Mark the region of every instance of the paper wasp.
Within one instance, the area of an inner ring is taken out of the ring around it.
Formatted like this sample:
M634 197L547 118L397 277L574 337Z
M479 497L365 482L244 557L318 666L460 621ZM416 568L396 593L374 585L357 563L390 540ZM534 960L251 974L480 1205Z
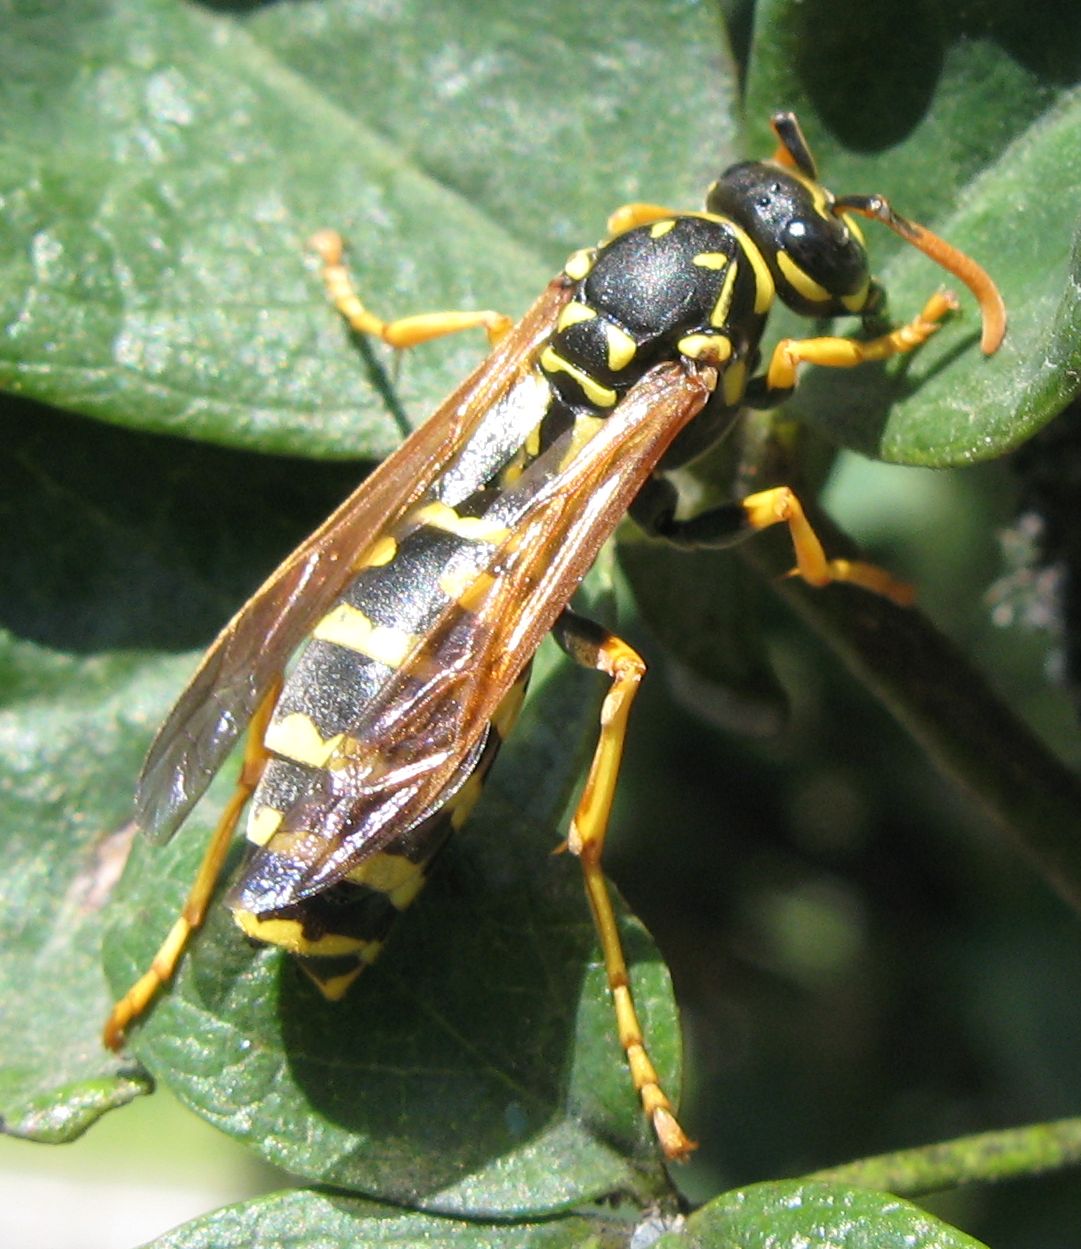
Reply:
M880 220L964 282L981 303L984 353L996 351L1006 329L1002 299L982 268L875 196L836 197L822 185L794 115L773 117L778 146L771 159L734 165L708 191L706 212L678 213L650 204L627 205L611 218L605 244L577 252L515 327L496 313L439 313L384 322L361 304L342 265L340 240L328 231L315 238L332 301L354 329L402 348L469 327L485 327L494 348L486 360L263 585L220 634L156 738L139 781L136 816L147 833L165 839L182 823L245 728L249 731L240 782L217 827L180 919L145 974L113 1009L104 1037L114 1047L169 977L205 913L241 811L250 799L248 859L227 900L244 933L294 953L325 996L337 999L378 952L394 918L415 896L437 851L464 820L520 704L534 650L549 631L573 660L610 678L595 755L566 842L581 862L631 1077L667 1157L680 1159L692 1148L658 1082L637 1019L601 857L631 703L646 666L627 642L571 612L567 603L605 540L627 510L651 532L678 544L725 545L775 523L790 527L798 575L815 587L842 580L905 602L908 590L872 564L828 559L793 493L782 486L685 520L676 518L674 492L661 473L697 455L729 427L743 405L772 407L792 393L800 363L843 368L910 352L931 336L956 301L937 293L907 325L864 341L832 336L780 341L759 373L759 342L775 299L809 318L854 314L873 327L885 308L854 215Z

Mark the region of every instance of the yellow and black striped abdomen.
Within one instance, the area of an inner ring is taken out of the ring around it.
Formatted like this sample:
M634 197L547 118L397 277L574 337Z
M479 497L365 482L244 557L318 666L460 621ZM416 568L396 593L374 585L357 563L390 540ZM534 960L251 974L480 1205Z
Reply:
M519 706L528 673L512 688L482 743L453 777L446 803L358 859L329 887L298 897L293 883L304 864L333 847L344 831L332 821L311 820L295 827L308 795L326 788L326 766L345 741L362 731L366 712L406 661L423 651L425 631L472 585L506 532L498 520L485 519L484 510L494 492L483 486L456 508L435 498L420 503L370 548L366 563L312 632L283 688L263 739L270 756L251 803L247 836L255 850L230 899L237 922L250 936L293 952L327 996L339 998L364 965L374 961L397 915L410 904L424 883L426 869L451 832L462 824ZM367 746L378 754L378 741Z

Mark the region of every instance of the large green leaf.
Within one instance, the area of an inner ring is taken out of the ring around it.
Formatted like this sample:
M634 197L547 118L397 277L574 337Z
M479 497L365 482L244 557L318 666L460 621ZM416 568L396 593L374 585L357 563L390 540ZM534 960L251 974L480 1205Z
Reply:
M77 6L56 2L8 17L0 53L0 102L6 125L0 144L0 321L11 327L0 351L0 383L36 398L115 421L264 450L383 454L400 436L404 413L419 418L476 362L479 345L468 337L430 348L403 369L393 405L386 402L385 374L359 366L304 254L304 239L328 224L346 232L365 291L389 315L441 307L498 305L520 313L574 246L595 239L615 202L649 193L693 198L722 156L729 84L715 72L721 33L711 15L675 4L649 7L650 54L641 39L642 5L607 14L604 49L586 37L577 5L542 6L501 20L495 41L471 5L403 6L275 5L249 26L166 0L98 0ZM677 55L688 80L678 99L666 100L663 85Z
M272 506L288 499L297 466L268 459L248 468L238 488L236 455L96 426L26 404L0 416L5 453L0 494L0 646L0 801L4 851L0 1003L5 1033L0 1108L7 1131L40 1139L67 1140L81 1132L99 1113L147 1088L147 1076L129 1059L106 1055L98 1038L109 995L100 968L101 910L121 869L131 836L131 789L152 728L163 716L195 657L168 658L166 652L203 639L296 535ZM351 477L337 468L307 475L309 524ZM255 514L261 523L239 541Z

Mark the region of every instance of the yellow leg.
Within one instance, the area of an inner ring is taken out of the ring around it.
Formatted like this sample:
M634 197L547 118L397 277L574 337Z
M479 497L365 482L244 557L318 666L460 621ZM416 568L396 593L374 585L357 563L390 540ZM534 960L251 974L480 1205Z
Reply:
M608 217L607 228L609 236L616 236L638 226L677 215L677 211L661 205L643 202L634 202L620 206Z
M152 960L149 968L114 1005L103 1029L103 1042L109 1049L116 1050L122 1046L127 1027L145 1012L160 989L171 979L191 937L202 924L225 860L239 816L255 788L265 766L266 752L263 743L264 732L280 691L280 680L268 692L250 723L244 757L236 788L215 829L179 917Z
M779 342L774 350L767 374L768 390L789 390L796 385L798 364L808 363L837 368L853 367L866 362L885 359L912 351L926 341L938 328L943 317L958 306L956 298L948 292L939 292L930 298L919 315L910 322L886 335L864 342L834 336L800 340L786 339Z
M329 296L335 307L355 332L378 337L393 347L402 349L472 328L485 328L491 346L496 345L514 324L508 316L490 310L470 311L448 311L414 315L390 321L383 320L366 308L358 295L343 261L344 244L340 235L331 230L321 230L311 237L308 244L323 262L323 279Z
M900 606L910 606L915 598L912 587L896 579L884 569L866 562L827 558L820 540L811 525L798 498L790 488L781 486L746 497L740 505L751 528L758 530L780 523L788 524L797 562L796 566L789 575L798 576L809 584L818 587L838 581L854 584L885 597Z
M605 634L600 641L570 632L575 626L568 622L564 624L567 636L559 640L577 661L611 676L612 684L602 707L600 735L587 781L572 821L566 847L580 858L586 891L603 954L608 985L613 999L620 1043L625 1053L634 1085L667 1158L682 1160L696 1147L681 1128L647 1051L633 999L617 922L600 861L620 765L631 704L646 668L643 660L630 646L617 637Z

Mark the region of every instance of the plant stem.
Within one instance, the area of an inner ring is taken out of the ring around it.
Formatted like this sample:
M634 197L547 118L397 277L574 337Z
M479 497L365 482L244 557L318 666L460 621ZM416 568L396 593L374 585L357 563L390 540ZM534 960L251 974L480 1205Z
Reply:
M1081 1118L1071 1118L1028 1126L961 1137L954 1140L883 1154L811 1173L802 1178L827 1181L881 1190L904 1196L917 1196L968 1183L995 1181L1037 1174L1081 1163Z

